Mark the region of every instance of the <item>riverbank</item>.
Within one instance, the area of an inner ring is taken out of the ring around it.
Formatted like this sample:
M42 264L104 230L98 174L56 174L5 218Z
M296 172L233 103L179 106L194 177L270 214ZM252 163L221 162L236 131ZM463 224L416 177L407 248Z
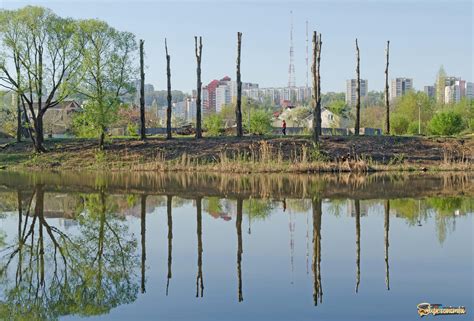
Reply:
M45 144L48 152L43 154L33 154L30 142L8 144L0 150L0 168L5 169L25 169L40 170L44 169L77 170L146 171L207 171L232 172L354 172L424 170L422 171L451 170L473 171L474 167L474 139L409 137L389 136L323 136L319 145L314 145L308 136L266 137L253 136L240 139L233 137L206 138L199 140L189 137L176 138L168 141L161 138L150 138L144 142L134 139L119 138L109 140L104 151L97 151L97 140L81 139L48 139Z

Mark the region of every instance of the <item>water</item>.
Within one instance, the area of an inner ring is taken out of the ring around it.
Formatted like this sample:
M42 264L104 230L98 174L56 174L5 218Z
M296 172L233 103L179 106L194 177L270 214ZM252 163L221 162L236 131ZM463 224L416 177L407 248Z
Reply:
M108 174L64 173L22 174L0 172L0 320L76 320L86 318L101 320L418 320L416 304L425 302L467 307L467 316L436 316L437 320L473 320L473 247L474 177L469 174L370 176L336 175L309 176L287 175L151 174Z

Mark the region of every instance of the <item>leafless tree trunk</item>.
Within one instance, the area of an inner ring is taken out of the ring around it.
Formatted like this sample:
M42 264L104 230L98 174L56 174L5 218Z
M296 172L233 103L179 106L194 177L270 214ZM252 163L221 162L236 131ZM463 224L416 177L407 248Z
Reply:
M387 41L386 52L386 58L385 79L385 95L386 115L386 135L390 135L390 120L389 99L389 85L388 78L389 58L389 47L390 41Z
M201 92L202 88L201 75L201 69L202 47L202 36L199 37L199 45L198 44L198 37L195 35L195 52L197 64L197 86L196 109L196 138L202 138L201 117Z
M359 136L360 128L360 55L358 43L358 42L357 38L355 41L356 45L356 95L356 114L355 131L355 135Z
M140 134L141 140L145 140L146 138L145 123L145 93L144 89L145 83L144 62L144 40L140 40L140 74L141 78L140 95L140 123L141 121Z
M167 42L165 37L165 46L167 65L167 99L168 103L167 110L167 121L166 119L167 125L167 139L171 139L172 137L171 126L172 108L172 104L171 83L171 79L170 60L170 56L168 53Z
M312 74L313 82L312 94L313 116L313 140L316 144L319 140L319 131L317 127L318 125L318 88L317 67L318 45L318 36L316 31L313 32L313 37L312 41L313 45L313 53Z
M321 35L314 31L313 38L313 65L312 69L313 75L313 140L317 143L322 132L321 123L322 125L321 116L321 93L320 70L320 63L322 42L321 39Z
M243 137L242 120L241 101L242 89L241 74L240 70L241 52L241 43L242 33L238 31L237 36L237 91L237 99L235 112L236 114L236 136L238 137Z

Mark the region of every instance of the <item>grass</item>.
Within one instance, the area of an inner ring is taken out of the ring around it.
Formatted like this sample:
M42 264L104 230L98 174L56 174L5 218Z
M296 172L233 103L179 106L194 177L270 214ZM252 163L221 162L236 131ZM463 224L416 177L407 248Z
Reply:
M251 137L247 136L242 139L231 137L206 138L202 140L195 140L192 135L167 141L163 138L151 138L144 143L139 141L134 137L117 137L109 138L108 147L103 151L97 151L96 139L47 139L48 154L33 154L28 143L14 144L0 151L0 168L23 169L54 169L76 170L80 169L95 170L125 171L206 171L248 173L260 172L265 173L291 172L296 173L331 172L413 171L418 170L428 170L432 171L447 170L472 171L473 140L467 143L456 139L424 138L414 140L404 137L385 136L377 137L324 137L319 144L314 144L305 136L268 136ZM420 147L416 146L409 149L412 143L421 143Z

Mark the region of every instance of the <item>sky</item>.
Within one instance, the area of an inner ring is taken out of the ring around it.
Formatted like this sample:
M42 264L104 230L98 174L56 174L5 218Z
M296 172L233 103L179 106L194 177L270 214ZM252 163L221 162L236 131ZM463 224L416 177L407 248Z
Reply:
M171 57L172 88L189 92L196 86L196 62L194 54L194 35L203 36L202 80L204 84L227 75L235 79L237 32L242 32L242 81L258 83L260 87L285 87L288 83L289 50L290 42L290 11L293 11L294 31L294 60L297 86L306 86L306 20L309 26L309 50L311 55L311 34L314 30L322 33L321 80L322 92L344 92L346 79L355 78L355 39L358 38L361 58L361 78L368 79L369 90L384 90L385 51L386 41L390 39L390 63L389 78L402 77L414 78L415 89L423 90L423 86L433 84L439 68L443 65L448 75L461 77L473 82L473 30L474 0L384 0L282 1L278 0L164 1L139 0L135 1L88 0L84 1L24 1L0 0L1 8L13 9L28 5L41 5L51 9L60 16L82 19L97 18L105 21L117 29L134 33L138 39L145 39L146 65L146 82L161 90L166 88L166 64L164 41L166 36Z

